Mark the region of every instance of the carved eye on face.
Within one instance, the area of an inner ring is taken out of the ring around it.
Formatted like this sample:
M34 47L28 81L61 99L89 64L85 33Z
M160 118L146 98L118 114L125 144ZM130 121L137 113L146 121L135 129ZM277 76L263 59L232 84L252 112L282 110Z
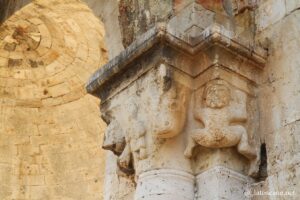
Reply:
M203 96L206 107L207 106L211 108L222 108L228 105L230 101L231 96L229 87L223 82L217 81L218 82L209 83L205 89Z

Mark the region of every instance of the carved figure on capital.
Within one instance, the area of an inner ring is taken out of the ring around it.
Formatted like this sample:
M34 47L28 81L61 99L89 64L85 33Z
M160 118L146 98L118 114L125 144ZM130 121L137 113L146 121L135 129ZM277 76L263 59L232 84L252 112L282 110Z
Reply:
M156 151L160 144L158 141L175 137L181 133L185 123L187 104L187 91L185 87L173 80L171 71L165 65L160 65L158 68L150 72L147 76L143 77L139 80L129 89L130 93L128 98L128 94L120 95L120 99L114 103L114 105L103 110L103 119L107 122L108 126L105 133L103 148L113 151L118 157L118 165L121 171L130 174L134 173L136 164L140 161L147 159L149 155Z
M124 102L124 105L119 105L111 109L104 113L102 118L107 122L108 126L105 132L104 140L103 144L103 148L107 150L111 150L114 154L118 156L117 163L120 170L126 174L134 174L134 159L144 159L147 157L145 137L146 132L146 128L143 121L138 118L138 106L132 98L128 102Z
M160 139L165 139L174 137L180 134L185 124L186 119L188 96L188 92L186 87L179 83L174 80L174 72L164 64L161 64L158 68L156 74L154 90L156 90L156 94L148 92L146 94L147 98L151 99L152 103L149 106L145 105L146 109L147 114L150 120L149 123L150 127L149 128L151 131L153 136Z
M186 157L191 158L194 147L200 145L209 148L223 148L237 146L238 152L250 160L255 162L257 159L257 152L255 148L251 146L248 140L248 135L244 124L248 121L246 105L247 101L247 95L243 92L233 88L228 82L220 79L216 79L207 83L204 88L195 92L194 100L195 106L194 104L195 109L193 114L196 121L203 125L203 127L193 129L190 133L187 147L184 153Z

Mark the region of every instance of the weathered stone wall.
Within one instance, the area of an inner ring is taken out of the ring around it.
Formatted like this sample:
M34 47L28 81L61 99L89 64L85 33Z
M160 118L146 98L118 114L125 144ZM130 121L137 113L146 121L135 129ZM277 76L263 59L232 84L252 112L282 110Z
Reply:
M104 23L105 33L105 42L107 47L108 53L108 55L110 59L118 55L124 48L122 44L121 32L119 23L118 19L119 15L118 2L117 0L109 0L111 1L103 0L84 0L84 1L92 10L95 15L100 18L103 23Z
M86 94L84 86L90 74L106 62L107 58L103 40L104 34L104 27L87 6L77 1L43 0L31 4L17 12L0 26L0 167L0 200L25 199L57 200L62 199L103 199L104 154L100 147L102 142L102 132L105 126L99 117L98 108L99 100Z
M259 7L256 18L257 26L257 40L267 48L269 52L268 62L264 70L261 87L260 95L261 99L260 104L262 118L261 125L263 139L266 144L268 168L268 177L264 183L264 190L271 191L295 191L298 196L290 197L277 197L277 199L299 199L300 191L300 126L299 122L300 118L300 69L299 71L300 59L299 55L300 45L299 37L300 29L300 1L294 0L281 0L275 1L270 0L266 1L262 1Z

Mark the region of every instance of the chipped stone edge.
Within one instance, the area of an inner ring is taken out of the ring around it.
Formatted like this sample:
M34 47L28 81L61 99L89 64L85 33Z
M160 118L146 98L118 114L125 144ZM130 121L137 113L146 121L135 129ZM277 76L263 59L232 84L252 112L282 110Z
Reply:
M154 170L148 171L141 173L142 174L138 177L144 179L155 176L161 176L159 177L166 176L174 176L179 177L186 180L191 181L193 184L195 181L195 176L192 174L188 172L183 171L175 169L156 169Z
M229 177L237 180L246 184L251 184L255 182L254 179L248 176L246 176L240 173L223 166L219 166L221 165L217 166L214 166L214 167L207 170L198 174L196 177L196 180L200 180L204 174L212 174L219 175L223 177Z

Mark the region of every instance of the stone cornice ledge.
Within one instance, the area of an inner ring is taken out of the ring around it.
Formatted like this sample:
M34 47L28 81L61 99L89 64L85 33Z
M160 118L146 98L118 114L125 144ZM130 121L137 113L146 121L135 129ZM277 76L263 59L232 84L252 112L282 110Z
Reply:
M222 25L214 24L204 30L197 40L198 42L195 44L190 43L185 37L179 38L170 33L164 24L159 24L145 33L140 38L133 42L130 46L93 74L86 85L87 92L93 95L97 96L97 92L102 85L119 73L125 70L131 62L141 56L155 45L160 44L167 44L183 51L191 55L195 55L200 51L211 45L219 45L244 57L252 61L258 65L256 66L263 66L266 61L267 52L263 49L259 47L251 47L251 45L247 45L240 39L238 41L232 37L230 32L226 30Z

